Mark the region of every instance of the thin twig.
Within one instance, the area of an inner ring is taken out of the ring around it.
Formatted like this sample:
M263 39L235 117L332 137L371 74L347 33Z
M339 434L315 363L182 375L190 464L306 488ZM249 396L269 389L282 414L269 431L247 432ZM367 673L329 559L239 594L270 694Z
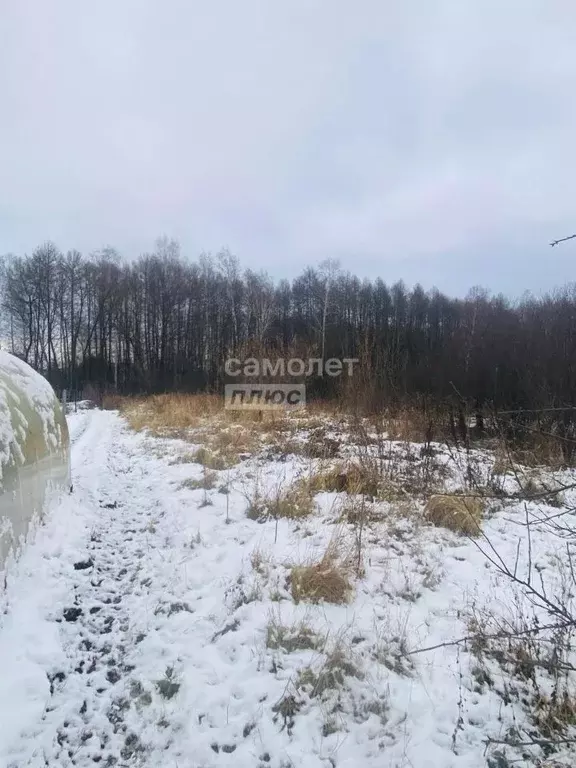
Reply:
M558 239L550 243L551 247L553 247L557 245L562 242L576 238L576 234L573 234L573 235Z
M553 740L543 739L534 739L527 741L505 740L499 740L489 737L486 743L497 744L504 744L508 746L518 747L523 746L545 746L561 744L571 744L576 742L576 738L554 738Z
M526 517L526 521L528 541L528 583L531 584L532 566L532 547L531 532L529 515L528 508L528 504L524 503ZM516 575L516 569L515 572Z
M550 412L576 410L576 406L561 406L559 407L547 407L535 409L526 409L504 410L499 411L495 414L495 418L501 415L522 414Z
M531 634L537 634L543 631L567 628L567 627L576 626L576 620L571 620L566 622L553 624L530 628L525 630L500 632L492 634L484 634L480 635L482 640L490 640L514 637ZM405 656L408 656L457 645L477 639L479 635L477 633L464 636L458 639L441 643L431 646L420 648L406 652Z

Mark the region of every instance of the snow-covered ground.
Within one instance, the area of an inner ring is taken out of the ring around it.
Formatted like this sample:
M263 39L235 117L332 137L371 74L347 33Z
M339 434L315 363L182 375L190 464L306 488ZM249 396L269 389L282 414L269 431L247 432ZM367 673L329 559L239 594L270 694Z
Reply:
M490 661L482 671L468 644L453 645L413 654L415 650L453 640L470 633L470 611L490 608L503 616L518 606L517 595L472 541L399 515L376 517L363 533L362 572L355 580L353 599L344 605L293 603L288 579L291 565L318 558L334 536L358 536L341 525L338 493L318 494L316 514L303 520L254 521L246 516L248 489L256 483L269 488L291 481L304 467L302 459L279 461L257 455L218 473L213 490L186 487L207 477L201 465L176 460L190 451L190 444L133 433L116 412L81 410L69 416L74 492L52 508L7 579L0 622L0 764L1 768L87 766L297 768L474 768L532 764L517 751L509 760L486 739L501 740L528 725L529 712L511 695L504 698L505 673ZM486 534L503 560L525 566L526 504L496 507L483 526ZM543 526L533 528L529 558L545 574L565 547ZM297 635L314 638L309 642L288 642Z

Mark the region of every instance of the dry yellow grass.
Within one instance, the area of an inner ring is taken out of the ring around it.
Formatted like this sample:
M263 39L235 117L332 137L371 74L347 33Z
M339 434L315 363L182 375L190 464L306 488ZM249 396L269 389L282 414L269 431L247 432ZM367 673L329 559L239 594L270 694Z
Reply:
M387 496L387 490L384 486L382 479L374 465L365 465L354 463L339 464L327 470L316 472L301 482L308 484L312 493L327 492L345 492L351 494L360 494L372 497Z
M210 431L214 450L229 450L233 452L249 452L257 440L268 442L279 439L281 435L324 423L319 418L326 413L323 406L311 406L302 412L238 410L225 410L223 397L216 394L192 394L168 393L158 395L131 397L107 396L104 406L120 410L132 428L138 431L148 429L153 435L186 437L188 431L200 428Z
M352 648L344 646L341 639L334 648L328 653L319 667L314 668L310 665L300 669L295 683L297 690L302 690L307 692L310 698L322 697L327 693L340 689L345 684L346 678L354 678L361 679L364 675L357 663ZM372 713L376 714L375 709L370 709Z
M289 413L279 410L272 410L256 411L247 409L245 410L228 410L224 411L226 423L241 424L250 429L262 432L283 432L290 429L289 418Z
M270 554L264 550L260 547L256 547L252 552L250 556L250 560L252 568L258 573L263 574L270 562Z
M496 475L504 475L512 472L514 466L512 457L508 451L500 447L495 451L494 458L494 463L492 469L492 473Z
M305 618L291 625L284 625L279 615L271 612L266 630L266 644L267 648L275 650L283 650L289 653L300 650L315 650L320 648L325 643L325 639L315 632L308 623Z
M325 602L340 604L348 602L352 593L352 586L350 578L351 570L351 564L348 558L342 556L341 543L336 537L330 543L320 562L293 566L291 572L291 588L293 600L297 603L304 600L314 603Z
M312 493L319 493L323 491L365 496L386 501L395 501L406 496L400 486L394 483L382 475L378 470L376 462L349 462L336 465L329 469L320 471L312 474L300 482L307 483Z
M276 453L284 456L293 455L326 460L338 457L340 453L341 441L327 436L325 427L311 428L308 424L304 423L300 426L294 419L288 422L289 428L285 432L276 434L271 440L271 444ZM298 428L303 429L299 436ZM308 431L307 438L302 436Z
M351 585L347 574L338 564L322 562L313 565L293 567L291 576L292 596L296 603L305 600L315 603L324 602L339 604L347 602L351 591Z
M420 443L431 437L434 433L441 434L443 421L441 413L416 408L384 409L378 407L374 409L362 409L358 412L352 426L354 432L360 432L363 438L366 434L366 430L374 431L379 435L387 439ZM350 413L354 412L353 404L348 402L346 412ZM351 396L357 398L358 394L353 392Z
M214 418L219 412L223 411L223 402L221 398L215 395L191 395L172 393L139 398L125 398L119 405L119 409L126 418L131 427L137 431L148 428L153 434L164 435L176 433L200 426L203 421L209 418Z
M314 500L312 496L297 486L291 488L284 494L273 500L271 510L274 517L281 517L294 519L306 517L313 513L315 509Z
M531 470L520 478L519 474L516 475L520 488L518 495L522 498L529 499L537 499L546 504L557 507L561 507L565 502L564 494L559 492L561 486L551 473L540 470Z
M314 497L305 485L298 482L284 490L280 486L275 493L262 494L257 485L251 494L247 495L248 501L247 516L251 519L261 521L269 517L296 519L307 517L315 511Z
M196 490L201 489L206 490L210 490L216 487L217 477L216 473L210 470L206 470L201 479L187 479L182 482L180 487L189 489L190 490Z
M147 428L152 431L196 428L217 420L223 424L243 424L252 429L275 429L282 428L284 424L284 415L273 412L235 411L224 410L224 398L215 394L192 394L168 393L143 397L125 398L115 401L116 406L126 417L133 428L137 430Z
M258 434L253 430L247 428L243 425L234 424L225 428L219 425L213 428L211 435L207 436L206 442L210 445L211 449L226 455L237 456L241 454L249 454L253 452L259 443Z
M228 464L225 457L212 452L202 445L191 456L193 462L212 470L222 470L227 468Z
M129 398L121 395L113 394L105 394L102 399L102 408L105 410L121 410L125 403Z
M471 536L478 536L481 531L481 525L484 509L484 504L481 498L456 494L443 494L430 497L426 505L425 512L426 519L436 526L444 527L462 535Z
M500 466L503 472L507 472L528 467L534 468L539 467L550 467L556 469L564 466L564 458L562 452L562 441L560 437L553 434L543 434L538 432L538 425L533 425L534 432L527 436L524 445L514 447L502 438L496 448L495 453L495 465L494 472L499 473Z
M396 440L403 440L415 442L421 442L425 439L431 420L430 415L425 413L421 410L405 408L384 421L387 433L390 438Z
M559 690L550 696L538 693L534 697L532 708L532 714L534 722L544 737L553 741L573 729L576 724L576 697L565 686L563 690ZM532 660L532 675L534 668L534 664Z

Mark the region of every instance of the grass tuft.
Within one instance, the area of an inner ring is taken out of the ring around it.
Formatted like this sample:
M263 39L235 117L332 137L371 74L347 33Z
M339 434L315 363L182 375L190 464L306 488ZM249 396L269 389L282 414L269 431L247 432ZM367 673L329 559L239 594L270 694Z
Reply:
M217 480L217 476L215 472L210 470L205 470L201 479L195 479L189 478L183 481L180 487L190 490L211 490L215 488Z
M286 489L279 487L275 493L262 494L257 486L248 498L247 517L261 522L269 518L280 519L278 518L297 519L304 518L312 514L315 509L314 499L308 487L304 484L298 482Z
M202 446L192 454L192 461L212 470L221 470L226 469L228 465L225 458L210 451L206 447Z
M326 602L336 604L343 604L349 601L352 591L350 576L352 568L349 559L342 557L338 540L334 539L329 545L321 560L317 563L293 566L290 578L292 595L294 602L307 601L314 603Z
M266 644L267 648L275 650L281 649L291 653L300 650L317 650L321 648L325 641L310 627L304 619L297 623L290 626L282 624L278 616L271 614L266 630Z
M352 463L346 466L338 466L326 471L315 474L305 481L313 493L326 492L346 492L352 494L361 494L374 497L378 496L380 485L380 478L377 472L372 468Z
M425 509L425 516L433 525L446 528L461 535L470 536L478 536L481 531L481 525L484 509L484 504L481 498L456 494L441 494L430 497Z
M362 678L363 674L355 662L349 649L338 643L327 655L319 669L315 669L311 666L307 666L299 671L295 686L297 690L308 694L310 698L322 698L328 693L342 688L347 678Z
M535 703L534 710L534 720L544 736L553 739L559 734L564 734L576 725L576 698L570 695L566 689L551 696L540 696Z

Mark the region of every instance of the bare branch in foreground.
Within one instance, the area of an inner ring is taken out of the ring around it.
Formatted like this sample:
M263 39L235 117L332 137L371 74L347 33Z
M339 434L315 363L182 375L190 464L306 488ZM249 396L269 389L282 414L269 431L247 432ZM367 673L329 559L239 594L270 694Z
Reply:
M508 631L491 634L481 634L482 640L504 639L510 637L517 637L525 635L537 634L543 631L550 630L567 628L576 625L576 621L572 620L562 622L557 622L552 624L516 631ZM477 639L478 633L467 635L455 640L440 643L430 646L407 651L404 655L408 656L448 647L459 645Z

